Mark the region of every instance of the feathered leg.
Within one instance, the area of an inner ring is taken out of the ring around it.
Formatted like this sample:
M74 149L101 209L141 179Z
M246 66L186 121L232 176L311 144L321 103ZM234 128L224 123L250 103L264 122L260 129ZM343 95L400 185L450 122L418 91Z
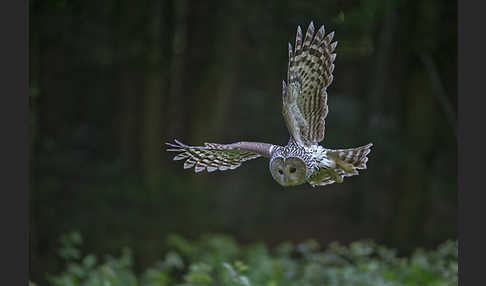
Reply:
M372 143L371 143L364 146L348 149L327 150L326 154L327 160L330 160L334 163L327 167L322 167L309 179L309 183L314 187L328 185L336 182L341 183L343 182L343 177L358 175L358 169L366 169L367 155L371 152Z

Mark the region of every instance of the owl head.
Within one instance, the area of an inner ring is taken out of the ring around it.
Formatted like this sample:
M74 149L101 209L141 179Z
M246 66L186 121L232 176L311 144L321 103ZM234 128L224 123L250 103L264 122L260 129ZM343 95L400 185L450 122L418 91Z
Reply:
M270 169L272 176L280 185L285 186L293 186L302 184L306 182L308 175L308 169L305 162L301 158L297 157L293 157L273 156L270 160Z

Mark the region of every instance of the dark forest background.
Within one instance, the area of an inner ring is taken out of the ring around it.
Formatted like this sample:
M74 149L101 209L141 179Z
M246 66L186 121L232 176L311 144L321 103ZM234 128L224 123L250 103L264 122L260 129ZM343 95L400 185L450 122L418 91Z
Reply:
M313 237L323 245L336 241L345 243L364 238L370 238L406 254L418 247L432 248L449 238L456 239L457 169L456 121L457 81L457 1L422 0L236 1L122 1L30 0L30 271L32 280L41 281L47 272L59 271L58 236L77 229L83 234L85 248L94 253L116 252L126 245L134 250L135 265L140 269L152 263L164 253L164 242L168 234L176 233L195 239L206 232L230 234L242 243L262 241L271 246L284 241L300 241ZM308 185L290 188L282 188L272 179L265 158L251 161L234 171L194 174L193 170L183 170L181 161L173 162L163 143L176 138L187 144L199 145L205 142L229 143L244 140L286 144L288 136L281 114L281 82L287 75L287 42L294 43L297 24L305 30L312 19L317 27L324 24L328 32L333 31L338 42L334 81L328 90L329 111L323 145L330 148L347 148L374 142L367 170L338 184L314 190Z

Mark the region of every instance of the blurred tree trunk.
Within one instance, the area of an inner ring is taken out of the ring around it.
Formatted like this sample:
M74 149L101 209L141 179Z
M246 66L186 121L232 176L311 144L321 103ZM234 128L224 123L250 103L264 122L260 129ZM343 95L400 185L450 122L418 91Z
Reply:
M138 137L136 126L137 126L136 118L137 102L137 98L135 95L137 92L135 78L135 73L127 70L122 70L120 77L120 85L119 90L122 104L121 105L122 108L120 120L121 119L119 130L121 134L120 136L121 140L120 144L121 148L121 158L124 165L130 169L134 170L137 163L136 140Z
M364 103L363 121L367 131L363 139L374 143L370 156L371 162L367 164L372 168L383 165L385 170L391 165L386 156L380 155L388 153L383 143L387 141L385 137L390 135L385 131L384 122L392 121L399 107L396 103L398 95L396 90L390 90L399 79L389 72L396 59L393 57L396 46L396 38L398 27L399 8L397 1L385 1L380 21L376 21L375 28L376 46L373 54L366 62L367 68L362 70L363 74L362 90L369 90L368 101ZM386 202L382 196L386 195L379 191L390 187L385 185L391 180L374 177L372 171L360 179L364 181L365 189L353 189L349 205L349 209L352 219L356 221L360 220L370 228L370 232L376 237L383 237L385 221L376 221L382 217L383 210L376 208L377 202ZM371 72L371 76L364 75L367 71Z
M118 49L119 75L120 80L116 82L118 91L121 99L121 110L120 115L117 119L118 123L113 124L119 127L119 133L121 158L125 167L127 167L131 170L135 171L137 166L137 145L138 141L137 118L137 105L138 103L137 96L140 92L140 79L141 65L133 62L141 59L131 51L134 49L134 29L141 20L142 16L139 9L136 9L134 1L121 1L119 4L119 19L117 24L118 30L117 40L117 45L114 49ZM127 68L128 63L135 65L138 69Z
M410 150L406 165L404 169L404 181L399 184L399 191L396 198L396 212L394 220L394 236L393 240L398 242L396 244L406 250L412 250L413 246L424 240L424 223L426 220L427 211L426 198L429 191L428 176L432 173L430 155L434 148L435 140L424 140L424 138L430 138L427 133L434 132L437 113L428 85L427 79L422 70L415 70L408 82L409 87L404 87L407 96L406 111L406 133L408 138L407 142L408 150Z
M169 52L168 55L172 59L168 68L168 78L170 79L168 97L166 103L167 106L164 118L166 141L172 141L172 138L184 134L184 117L188 115L185 111L185 102L184 97L189 95L185 94L184 86L190 81L191 75L185 74L188 55L187 51L188 31L188 1L184 0L175 1L172 10L174 16L173 23L173 34L170 40Z
M225 2L218 5L218 9L221 9L217 15L221 18L216 22L228 24L218 26L216 30L210 32L215 35L214 42L221 43L211 50L211 54L212 62L209 66L202 83L197 90L197 96L195 103L191 127L192 131L192 137L195 141L208 140L218 140L223 132L231 99L237 91L237 85L240 46L241 36L239 32L241 22L237 16L238 3L232 3Z
M162 56L167 48L166 44L162 39L167 32L167 28L162 16L166 8L162 1L149 2L146 8L147 16L147 52L145 60L147 69L146 73L144 93L142 97L141 114L141 131L139 148L140 152L142 174L146 184L152 189L156 188L160 182L161 161L162 155L161 149L162 143L162 115L163 95L167 90L167 78L164 72L165 59Z
M407 85L412 74L411 65L413 62L413 53L408 44L414 37L415 25L414 21L418 3L414 0L406 4L408 5L400 4L395 8L401 11L397 20L397 28L394 34L394 38L391 44L392 50L390 55L393 59L393 66L388 65L387 69L388 77L382 79L397 89L392 91L388 90L389 94L395 96L388 99L382 94L381 102L383 108L388 108L387 103L394 103L391 109L380 120L392 119L397 127L407 125L406 113L409 107L405 99L410 97L410 89ZM420 167L417 161L414 162L410 156L405 155L409 149L406 145L402 145L396 149L403 153L403 160L396 161L397 165L397 170L392 173L400 175L389 180L390 184L389 188L395 192L390 201L393 204L392 213L386 225L388 226L385 232L385 236L388 241L402 249L413 239L411 231L413 228L414 221L410 214L417 211L417 189L407 190L411 182L416 182L418 178L413 173L414 168ZM396 141L396 144L403 144L408 141L408 134L400 134L397 138L404 138L401 142ZM389 127L389 132L385 132L383 135L389 135L394 132L393 127ZM377 103L381 98L375 98L373 102ZM393 84L387 80L394 80ZM393 152L391 149L386 151Z
M394 1L385 1L385 14L378 40L378 45L376 51L375 66L373 82L371 89L369 111L371 114L370 118L374 121L379 120L385 113L387 109L389 113L393 113L388 106L383 105L384 102L392 102L395 100L387 100L386 91L390 81L397 80L391 78L390 69L390 64L392 61L392 55L396 38L397 24L397 3Z

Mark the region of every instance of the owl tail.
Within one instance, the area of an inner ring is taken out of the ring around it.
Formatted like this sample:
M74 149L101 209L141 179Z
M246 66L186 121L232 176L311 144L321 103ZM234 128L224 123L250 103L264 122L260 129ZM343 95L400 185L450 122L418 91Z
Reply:
M368 160L367 156L370 152L373 145L372 143L367 144L367 145L359 147L348 149L329 150L327 153L328 156L335 160L337 168L342 169L345 173L350 174L357 174L356 169L366 169L366 163Z

